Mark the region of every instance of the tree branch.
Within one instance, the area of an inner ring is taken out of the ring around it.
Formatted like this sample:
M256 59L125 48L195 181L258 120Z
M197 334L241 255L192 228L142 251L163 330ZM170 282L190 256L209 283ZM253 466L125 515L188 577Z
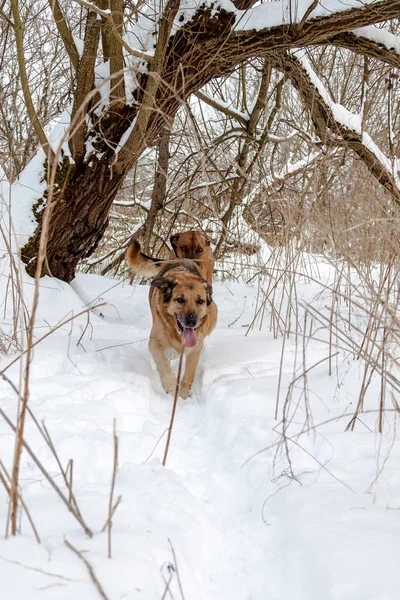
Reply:
M121 42L122 38L123 12L123 0L110 0L111 13L108 20L104 23L104 27L109 30L110 71L110 77L115 76L115 82L113 82L112 90L110 93L110 102L116 102L120 105L125 105L126 102L124 76L123 74L124 64L122 46Z
M388 48L382 44L357 33L357 35L353 32L346 32L334 36L325 42L323 45L333 45L337 47L348 49L357 54L364 55L374 58L398 68L400 68L400 54L393 49ZM400 46L400 39L397 39L397 42Z
M73 68L76 73L78 70L80 57L78 52L72 35L62 11L60 6L58 0L48 0L48 2L52 11L57 28L69 57Z
M354 29L371 25L398 17L400 13L400 0L381 0L374 2L350 6L344 4L344 9L321 16L313 17L311 13L309 19L304 22L300 28L298 24L283 23L277 26L254 29L250 29L251 25L263 22L263 11L267 11L270 5L269 3L262 4L234 16L236 21L231 30L227 43L223 48L226 63L231 59L231 52L240 53L240 61L256 56L264 57L271 51L279 49L287 49L325 43L335 35L348 32ZM221 46L221 39L218 44Z
M88 96L93 87L95 74L94 71L100 35L100 26L97 20L96 12L92 11L88 13L86 27L83 53L79 65L71 118L71 124L74 122L76 126L74 133L69 139L69 145L73 159L78 163L82 161L84 156L84 150L85 134L87 126L84 116L86 111Z
M203 92L199 90L193 94L202 101L206 103L210 106L232 118L241 123L246 127L248 123L249 117L235 109L232 109L221 102L217 99L213 99Z
M18 0L12 0L10 1L14 24L14 28L17 52L19 72L21 83L23 93L28 115L43 150L50 163L53 163L55 156L48 141L36 112L32 99L27 75L25 59L23 47L23 37L24 33L19 11Z
M167 0L159 27L159 33L151 70L148 75L146 86L144 90L143 100L132 132L118 156L117 169L121 169L125 163L131 163L134 156L139 156L146 144L147 132L148 125L154 109L155 98L158 90L161 79L160 74L162 73L166 58L168 44L173 23L180 5L180 0Z
M369 136L361 131L357 131L357 122L352 129L346 124L337 120L334 113L335 103L321 93L322 85L315 73L312 73L311 67L305 58L300 59L292 54L281 52L272 54L270 59L274 67L283 72L296 89L304 104L309 110L316 130L323 143L332 144L343 143L354 151L364 163L372 174L391 195L396 203L400 204L400 190L396 182L396 178L390 171L385 163L388 159L377 149ZM346 112L350 118L351 113ZM338 139L334 139L335 135Z
M248 176L251 171L246 169L248 156L252 142L254 143L254 138L258 122L262 111L265 107L269 85L271 80L271 65L264 61L259 89L254 105L247 123L245 140L236 158L236 162L238 166L237 172L240 177L234 181L231 192L228 206L224 214L221 219L223 229L215 248L215 255L218 257L221 253L221 249L226 240L230 221L234 213L235 207L241 203Z
M148 62L152 63L154 59L153 55L147 54L131 47L123 38L118 31L114 24L113 20L113 16L108 9L103 9L97 6L90 2L83 0L75 0L78 4L95 12L102 17L104 23L109 21L113 26L113 34L126 51L130 54ZM107 60L109 57L109 49L106 54ZM104 0L104 3L108 3L108 0Z

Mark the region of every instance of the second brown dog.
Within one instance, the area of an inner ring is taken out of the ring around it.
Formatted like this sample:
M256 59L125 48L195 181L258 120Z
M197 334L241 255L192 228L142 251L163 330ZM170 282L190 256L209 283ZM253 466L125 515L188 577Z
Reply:
M194 260L200 270L201 274L208 283L211 284L215 259L210 246L210 240L207 235L199 231L189 231L172 235L170 238L172 249L168 261L161 259L156 259L143 253L139 242L135 239L127 251L127 258L130 264L132 274L139 274L149 278L155 277L164 264L172 260L181 259L187 259Z

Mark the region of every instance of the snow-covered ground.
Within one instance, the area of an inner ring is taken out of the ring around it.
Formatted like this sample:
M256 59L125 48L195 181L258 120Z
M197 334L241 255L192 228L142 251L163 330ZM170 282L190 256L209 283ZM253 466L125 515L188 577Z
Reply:
M35 338L92 303L109 303L62 326L35 346L32 367L29 405L39 422L44 421L64 468L73 459L73 488L82 516L94 535L89 539L25 451L22 458L21 490L42 542L37 544L25 514L21 517L18 537L0 540L1 600L93 600L102 597L82 560L64 543L67 539L90 563L107 599L244 600L393 600L400 597L400 579L397 572L400 531L400 481L398 470L400 456L393 418L388 414L383 435L376 434L376 413L364 414L353 432L344 431L358 398L364 365L343 351L333 359L333 375L329 377L327 360L322 362L297 381L287 413L292 422L288 431L289 460L281 437L281 422L288 386L295 376L328 356L325 333L320 331L303 343L300 335L285 340L278 421L274 418L283 339L270 333L268 306L261 331L257 325L246 334L261 298L259 287L236 283L216 283L214 296L220 310L217 329L208 340L195 381L193 398L179 402L166 466L161 465L173 400L162 391L147 345L151 322L147 299L148 288L93 275L79 275L70 286L48 278L42 280ZM55 461L32 419L28 417L25 440L68 496ZM113 419L119 439L119 456L114 497L123 496L113 519L111 560L107 556L107 532L101 532L107 518L113 463ZM328 303L317 283L298 281L296 302L322 306ZM0 422L0 460L11 470L14 435L2 418ZM0 379L0 406L15 423L17 398L9 383ZM377 408L381 381L372 377L367 408ZM4 532L9 498L0 486L0 526ZM21 367L17 361L5 373L18 387ZM1 307L1 327L7 329L12 305ZM29 305L33 293L32 279L24 277L24 293ZM320 265L319 274L326 281L330 275L329 266ZM4 369L15 356L2 356L0 369Z

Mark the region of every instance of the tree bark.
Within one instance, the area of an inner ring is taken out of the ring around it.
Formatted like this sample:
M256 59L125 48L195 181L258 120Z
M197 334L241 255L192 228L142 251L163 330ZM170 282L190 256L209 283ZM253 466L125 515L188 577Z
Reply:
M105 231L108 224L108 213L114 198L122 183L123 174L110 178L110 168L107 160L101 160L91 168L87 168L80 174L73 168L66 169L70 171L64 181L64 192L55 195L51 204L45 209L51 211L51 217L46 250L47 259L42 270L42 275L47 274L69 282L74 278L76 266L80 260L91 255L96 248ZM39 223L34 235L21 251L22 260L27 263L27 272L33 277L35 273L37 252L42 230L42 219L39 217Z
M158 157L150 208L145 222L144 247L146 252L150 252L150 240L154 227L157 214L163 207L165 202L166 194L167 179L169 160L170 156L169 151L170 131L166 131L161 137L158 149Z

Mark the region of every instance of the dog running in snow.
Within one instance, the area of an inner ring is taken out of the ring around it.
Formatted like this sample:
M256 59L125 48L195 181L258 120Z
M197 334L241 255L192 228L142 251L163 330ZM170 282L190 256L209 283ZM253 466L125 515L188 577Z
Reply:
M151 282L149 294L149 301L153 320L149 343L149 348L159 373L162 386L166 393L174 395L176 384L176 377L170 362L171 358L179 356L183 353L186 359L184 373L180 386L179 394L184 400L189 396L205 338L212 332L215 327L217 319L217 308L212 298L212 287L201 274L200 269L194 261L182 259L175 261L167 261L157 267L157 275ZM133 271L135 272L135 258L128 248L127 257ZM136 253L136 260L141 260L141 256Z
M175 234L170 237L170 241L172 248L168 261L180 259L190 259L196 262L204 279L210 284L212 283L212 277L215 259L210 246L210 240L207 235L199 231L189 231ZM149 278L155 277L161 268L167 261L160 259L156 259L143 253L139 242L134 240L127 251L127 258L131 266L131 270L132 274L139 274Z

